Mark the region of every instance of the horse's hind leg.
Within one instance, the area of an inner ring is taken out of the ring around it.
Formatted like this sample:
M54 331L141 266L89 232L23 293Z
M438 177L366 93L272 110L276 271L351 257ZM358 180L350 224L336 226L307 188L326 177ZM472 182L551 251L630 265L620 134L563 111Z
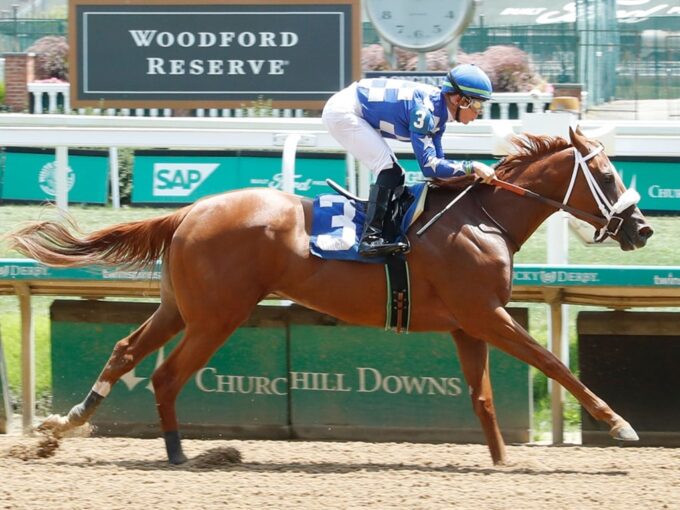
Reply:
M234 306L223 305L227 318L216 312L212 320L205 317L201 320L187 321L187 326L182 340L163 363L157 368L152 377L152 381L169 462L173 464L183 464L187 459L182 450L175 404L178 394L192 374L205 365L217 350L241 323L247 319L259 298L251 300L243 298L237 307L241 310L235 312Z
M473 408L480 421L494 465L502 464L506 461L505 445L496 417L489 371L488 356L488 347L486 343L470 336L461 330L457 330L452 332L457 348L459 358L465 378L470 388L470 394Z
M166 343L185 326L173 300L161 304L157 310L138 328L127 337L117 342L110 357L89 394L81 403L73 407L65 417L57 415L50 416L40 425L40 429L50 429L60 433L84 424L89 420L99 405L108 394L112 386L125 374L131 370L150 353L158 349Z

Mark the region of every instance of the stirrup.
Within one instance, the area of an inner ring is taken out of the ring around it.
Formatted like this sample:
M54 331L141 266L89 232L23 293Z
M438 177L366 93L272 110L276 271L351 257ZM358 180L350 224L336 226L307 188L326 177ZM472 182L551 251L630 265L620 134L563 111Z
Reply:
M400 253L408 253L410 250L410 244L406 242L400 242L388 243L381 239L378 240L383 242L381 245L374 241L375 244L370 244L367 242L360 243L358 252L360 256L369 258L383 256L387 256Z

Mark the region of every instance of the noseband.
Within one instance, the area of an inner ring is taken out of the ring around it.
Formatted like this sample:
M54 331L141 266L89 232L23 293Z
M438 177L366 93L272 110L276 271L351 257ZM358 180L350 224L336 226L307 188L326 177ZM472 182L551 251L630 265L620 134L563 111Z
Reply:
M631 206L637 205L640 200L640 196L633 186L622 194L614 204L611 204L592 174L586 162L591 159L603 150L603 146L601 145L591 151L588 155L584 156L574 146L574 165L569 186L562 202L562 206L567 206L570 197L580 168L589 187L591 194L601 213L605 221L602 227L595 233L594 240L597 244L601 242L608 236L615 236L619 231L625 219L620 214Z

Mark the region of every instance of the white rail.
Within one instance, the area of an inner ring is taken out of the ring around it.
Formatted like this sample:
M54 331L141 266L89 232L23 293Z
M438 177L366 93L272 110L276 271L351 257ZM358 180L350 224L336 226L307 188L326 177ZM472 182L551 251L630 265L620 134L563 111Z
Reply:
M27 88L32 100L34 114L75 113L82 114L130 116L169 117L174 114L171 109L115 109L83 108L72 110L70 104L70 83L54 83L37 81L29 83ZM499 108L500 120L510 120L511 106L515 105L520 119L531 109L534 113L544 111L552 101L553 95L549 93L498 93L494 94L493 104L497 104ZM214 108L210 109L195 109L194 113L196 117L218 117L235 118L264 116L271 117L298 118L304 116L304 110L298 109L274 109L267 111L253 107L251 108L223 109ZM483 118L490 119L491 115L492 104L488 103L484 105Z

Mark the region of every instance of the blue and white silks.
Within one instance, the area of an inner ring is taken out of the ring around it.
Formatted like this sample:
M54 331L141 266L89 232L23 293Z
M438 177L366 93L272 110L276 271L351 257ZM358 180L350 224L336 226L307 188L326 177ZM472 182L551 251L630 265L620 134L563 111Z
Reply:
M310 250L312 254L324 259L347 260L374 263L384 263L384 257L367 258L358 255L358 245L361 236L365 218L365 213L362 207L358 207L355 201L338 194L324 194L316 197L313 204L312 232L310 238ZM427 188L426 183L420 183L408 188L415 199L403 218L401 226L401 238L405 235L407 230L422 210Z

